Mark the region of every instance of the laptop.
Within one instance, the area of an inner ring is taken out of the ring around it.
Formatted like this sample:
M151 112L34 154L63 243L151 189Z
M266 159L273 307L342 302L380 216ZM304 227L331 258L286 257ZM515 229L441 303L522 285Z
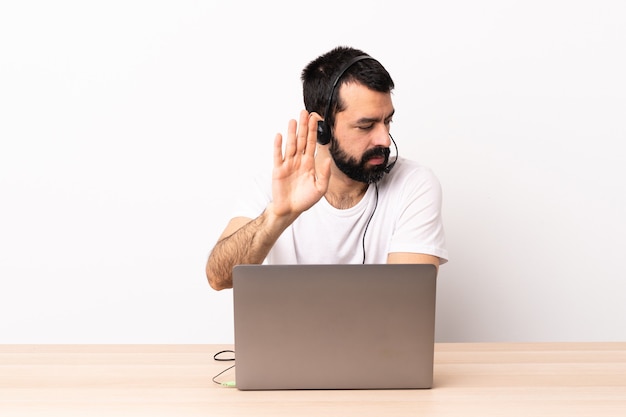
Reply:
M235 361L235 385L240 390L347 389L423 389L432 388L435 321L436 280L437 272L435 266L423 264L393 264L343 265L238 265L233 270L233 290Z

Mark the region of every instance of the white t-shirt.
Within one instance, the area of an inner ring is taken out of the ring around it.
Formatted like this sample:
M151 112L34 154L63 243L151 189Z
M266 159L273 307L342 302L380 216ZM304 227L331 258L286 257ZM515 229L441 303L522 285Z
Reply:
M422 253L439 257L442 265L448 258L441 212L442 194L440 183L432 171L416 162L400 158L390 173L385 175L378 185L371 184L358 204L348 209L336 209L324 198L299 216L294 223L283 232L265 260L266 264L355 264L363 262L365 249L365 263L376 264L386 263L388 253L397 252ZM265 175L255 179L254 189L244 195L235 211L235 216L255 218L261 214L271 200L271 176Z

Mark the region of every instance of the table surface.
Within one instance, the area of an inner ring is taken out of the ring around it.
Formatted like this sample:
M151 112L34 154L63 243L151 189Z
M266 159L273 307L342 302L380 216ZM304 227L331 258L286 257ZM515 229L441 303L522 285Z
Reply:
M426 390L339 390L243 391L213 383L212 378L233 363L215 361L212 355L223 349L231 349L233 345L0 345L0 416L274 416L482 416L560 416L575 417L626 416L626 343L437 343L435 349L434 388ZM234 369L223 374L221 380L234 380Z

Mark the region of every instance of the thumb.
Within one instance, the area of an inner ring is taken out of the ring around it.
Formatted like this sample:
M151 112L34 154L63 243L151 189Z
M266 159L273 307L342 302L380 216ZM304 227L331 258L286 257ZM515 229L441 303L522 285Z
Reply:
M330 156L328 152L318 152L316 159L316 186L318 190L321 194L325 194L328 188L330 176L330 172L331 160Z

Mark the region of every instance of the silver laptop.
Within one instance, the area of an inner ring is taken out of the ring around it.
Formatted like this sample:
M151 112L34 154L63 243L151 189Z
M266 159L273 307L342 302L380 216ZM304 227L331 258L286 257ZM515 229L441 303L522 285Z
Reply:
M433 265L409 264L373 265L239 265L233 269L233 291L235 346L235 385L240 390L331 389L407 389L432 388L435 320L436 280L437 271Z

